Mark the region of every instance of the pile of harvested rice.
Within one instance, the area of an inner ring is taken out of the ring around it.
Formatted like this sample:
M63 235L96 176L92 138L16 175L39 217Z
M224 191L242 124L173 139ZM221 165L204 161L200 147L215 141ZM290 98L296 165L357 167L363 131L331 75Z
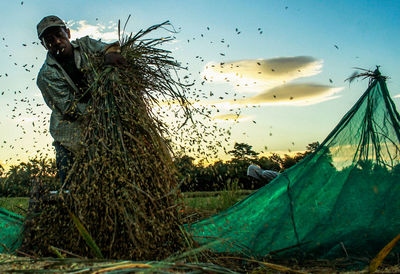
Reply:
M170 39L144 39L143 36L156 29L168 26L167 22L151 27L132 36L120 39L122 55L126 58L128 66L121 68L103 66L103 56L89 56L91 64L86 73L90 87L88 91L92 96L92 103L87 115L87 129L82 139L83 148L76 158L68 178L70 182L69 194L62 194L60 199L52 204L42 203L41 214L33 218L33 223L25 239L24 249L38 255L48 254L51 246L69 251L79 255L120 259L151 260L159 260L183 249L185 239L178 213L179 195L176 172L173 166L169 144L163 136L165 128L152 112L152 107L158 104L160 99L179 102L185 114L190 118L190 112L185 94L185 85L174 79L173 74L180 66L169 56L170 52L157 47Z

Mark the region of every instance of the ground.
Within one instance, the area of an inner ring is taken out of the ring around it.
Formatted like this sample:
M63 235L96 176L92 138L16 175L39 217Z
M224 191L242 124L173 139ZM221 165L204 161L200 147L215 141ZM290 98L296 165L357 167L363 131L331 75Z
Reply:
M119 273L123 271L133 272L147 270L154 272L164 271L173 272L188 272L192 271L230 273L234 272L271 273L369 273L365 270L350 271L345 267L351 262L345 258L334 261L321 260L317 261L309 261L300 263L296 261L271 261L265 262L214 254L198 253L194 252L190 255L174 261L155 262L149 263L129 261L95 260L64 253L59 250L57 258L36 258L28 254L18 253L14 256L6 254L0 254L0 272L29 272L33 273L39 271L44 272L99 273ZM239 191L235 192L203 192L187 193L183 194L185 206L180 210L184 221L188 223L207 217L225 209L252 192L250 191ZM20 197L16 198L0 198L0 206L22 215L26 213L28 198ZM383 263L376 273L400 273L400 260L391 265ZM189 263L197 260L208 263Z

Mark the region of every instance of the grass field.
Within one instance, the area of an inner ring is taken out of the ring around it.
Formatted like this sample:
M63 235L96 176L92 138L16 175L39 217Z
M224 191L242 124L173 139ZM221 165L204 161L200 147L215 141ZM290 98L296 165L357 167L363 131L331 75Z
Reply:
M183 193L184 204L190 211L197 210L207 215L213 214L226 209L232 205L239 201L248 195L252 193L252 191L246 190L239 190L237 191L226 191L204 192L189 192ZM25 197L14 197L10 198L6 197L0 197L0 207L4 208L20 215L25 216L27 211L28 207L29 198Z
M4 197L0 197L0 207L4 208L7 210L11 211L20 215L25 216L26 212L28 208L29 198L25 197L14 197L10 198Z

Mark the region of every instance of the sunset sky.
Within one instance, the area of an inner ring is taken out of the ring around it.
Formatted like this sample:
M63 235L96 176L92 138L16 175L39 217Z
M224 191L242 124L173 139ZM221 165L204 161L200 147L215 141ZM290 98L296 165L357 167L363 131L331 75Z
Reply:
M194 107L208 107L212 112L213 122L224 128L231 127L232 136L227 150L232 149L234 142L245 142L253 146L256 151L285 153L303 151L306 145L315 141L322 141L367 88L368 81L343 82L359 67L374 70L376 65L380 65L382 74L390 77L387 84L396 106L400 106L400 1L368 0L277 0L243 1L236 0L198 1L120 1L116 0L76 1L25 0L21 1L3 1L0 13L3 23L0 27L0 125L0 165L7 166L23 161L41 152L53 157L51 136L45 132L48 128L49 112L36 85L36 76L45 58L46 50L39 44L36 34L36 24L46 15L56 15L66 21L74 39L86 35L108 42L117 41L117 23L120 18L123 23L131 15L126 30L132 32L169 20L177 31L175 35L163 30L158 31L151 37L173 35L177 38L165 46L176 59L189 69L181 75L188 75L188 79L196 84L190 89L202 95Z

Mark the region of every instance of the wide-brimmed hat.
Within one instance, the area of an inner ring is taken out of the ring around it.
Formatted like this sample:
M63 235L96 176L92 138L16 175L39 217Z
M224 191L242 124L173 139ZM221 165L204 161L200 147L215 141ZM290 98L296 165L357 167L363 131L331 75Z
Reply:
M53 15L52 15L44 17L38 24L37 27L37 33L39 38L41 38L41 37L46 30L51 27L66 27L65 23L58 17Z

